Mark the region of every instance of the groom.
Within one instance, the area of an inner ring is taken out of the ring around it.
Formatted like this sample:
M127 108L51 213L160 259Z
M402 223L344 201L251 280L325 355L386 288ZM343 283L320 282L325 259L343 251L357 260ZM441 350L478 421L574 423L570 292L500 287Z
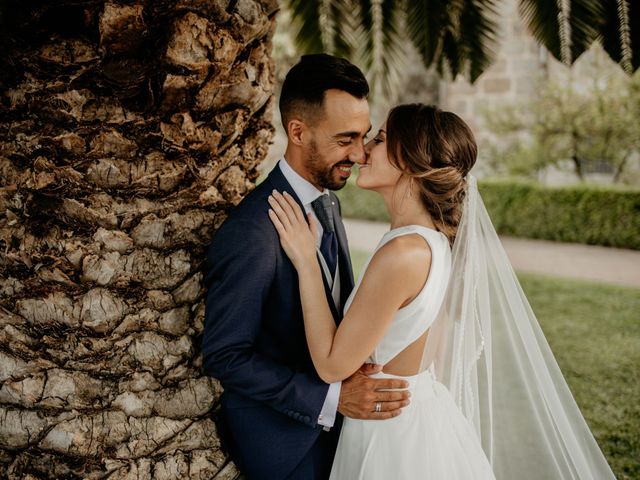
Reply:
M364 163L364 139L371 127L367 99L369 87L361 71L346 60L324 54L304 56L288 73L281 91L280 110L288 141L284 157L264 181L239 204L216 233L208 252L205 270L206 297L205 328L202 347L205 370L223 384L221 437L233 460L248 479L289 479L312 480L328 478L343 416L365 419L384 419L398 413L401 402L409 398L406 391L385 392L379 390L407 388L403 381L367 378L374 368L366 366L341 383L325 384L315 372L306 343L296 271L281 248L278 235L269 218L267 198L273 189L289 192L318 225L318 257L325 275L325 290L336 321L340 322L342 309L354 285L351 262L338 199L331 191L343 188L354 163Z

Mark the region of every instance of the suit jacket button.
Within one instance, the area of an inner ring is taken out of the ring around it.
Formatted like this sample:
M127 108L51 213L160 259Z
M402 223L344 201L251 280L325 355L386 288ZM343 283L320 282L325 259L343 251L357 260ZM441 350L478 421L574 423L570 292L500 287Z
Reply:
M304 421L305 423L309 423L311 422L311 418L308 416L304 416Z

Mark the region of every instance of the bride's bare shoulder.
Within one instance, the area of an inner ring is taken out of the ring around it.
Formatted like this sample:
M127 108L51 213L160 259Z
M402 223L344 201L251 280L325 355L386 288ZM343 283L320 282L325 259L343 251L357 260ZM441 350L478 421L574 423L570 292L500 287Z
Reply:
M386 243L376 252L371 261L369 268L376 270L379 274L386 275L392 275L395 273L402 276L403 281L410 285L413 284L421 286L429 272L431 261L431 249L427 241L420 234L406 234L395 237Z
M397 236L387 242L375 254L385 257L391 257L397 260L427 260L431 258L431 249L429 243L419 233L411 233Z

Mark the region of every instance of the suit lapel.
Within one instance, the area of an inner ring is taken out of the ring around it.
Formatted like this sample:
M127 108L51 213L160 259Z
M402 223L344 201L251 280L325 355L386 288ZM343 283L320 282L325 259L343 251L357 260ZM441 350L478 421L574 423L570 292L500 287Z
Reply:
M286 179L280 168L278 163L272 170L269 174L266 180L271 184L274 189L281 193L286 192L292 195L293 197L303 210L304 212L304 206L291 185Z
M291 194L304 213L304 206L292 187L288 181L287 181L278 164L277 164L270 173L266 179L273 187L275 189L281 193L286 191L287 193ZM333 317L338 323L342 316L335 305L329 284L323 273L322 277L326 295ZM349 271L351 275L351 284L354 284L351 271L350 262L349 263ZM340 227L344 233L344 228L341 221L335 223L340 224L339 229ZM339 249L341 249L341 243L340 234L338 234ZM342 299L344 289L344 285L341 289L341 297ZM344 257L341 251L338 258ZM344 236L345 242L346 240L346 236Z

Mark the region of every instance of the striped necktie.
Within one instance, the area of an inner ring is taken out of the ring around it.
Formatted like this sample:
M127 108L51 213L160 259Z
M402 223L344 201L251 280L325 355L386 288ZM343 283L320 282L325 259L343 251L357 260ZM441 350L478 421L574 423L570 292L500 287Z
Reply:
M338 244L333 217L332 202L328 194L323 194L311 203L311 205L317 217L323 228L323 233L320 246L320 250L326 262L332 276L334 275L337 263L338 251Z

